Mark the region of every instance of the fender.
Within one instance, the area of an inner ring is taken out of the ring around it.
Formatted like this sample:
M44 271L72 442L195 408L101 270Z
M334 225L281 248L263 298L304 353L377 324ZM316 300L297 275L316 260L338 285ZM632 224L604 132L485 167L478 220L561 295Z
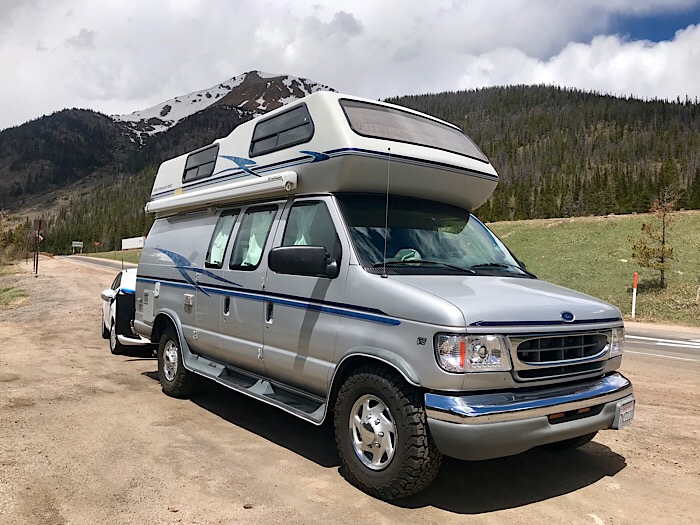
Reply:
M180 342L183 361L183 365L186 370L193 372L192 361L198 357L190 351L189 346L185 338L180 319L174 311L170 309L161 309L155 316L153 326L157 323L159 317L163 316L167 317L175 328Z
M388 365L397 370L410 385L417 387L421 387L420 381L418 375L411 365L401 356L391 351L382 348L374 347L362 346L351 348L348 352L334 368L330 383L331 387L334 385L337 372L341 369L344 363L350 359L358 357L363 357L373 359Z

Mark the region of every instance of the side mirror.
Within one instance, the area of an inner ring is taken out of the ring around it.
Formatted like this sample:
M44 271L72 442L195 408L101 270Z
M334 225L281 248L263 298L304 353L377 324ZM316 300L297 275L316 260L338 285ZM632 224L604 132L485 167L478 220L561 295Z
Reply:
M112 301L116 297L117 293L115 290L109 289L105 289L101 294L101 298L105 301Z
M271 270L277 273L294 275L332 278L336 278L339 274L339 267L336 260L322 247L318 246L285 246L272 249L269 254L268 259L268 265Z

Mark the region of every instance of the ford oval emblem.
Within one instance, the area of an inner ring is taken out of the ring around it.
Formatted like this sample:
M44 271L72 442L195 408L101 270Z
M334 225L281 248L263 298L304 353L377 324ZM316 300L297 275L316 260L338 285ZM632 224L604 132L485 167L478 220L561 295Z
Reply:
M575 317L573 313L566 311L565 311L561 313L561 317L563 321L568 323L574 321Z

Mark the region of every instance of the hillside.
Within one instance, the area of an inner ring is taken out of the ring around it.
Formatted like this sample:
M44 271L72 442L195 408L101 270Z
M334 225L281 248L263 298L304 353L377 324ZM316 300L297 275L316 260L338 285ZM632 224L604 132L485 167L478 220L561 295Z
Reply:
M6 129L0 133L0 208L16 209L22 206L28 198L62 188L91 175L107 172L119 172L128 157L137 152L125 126L102 114L87 110L70 109L61 111L17 127Z
M633 272L639 272L637 321L670 322L700 327L700 237L700 211L675 212L672 226L669 232L669 241L674 253L667 276L667 289L658 288L658 271L640 268L631 257L630 235L639 237L642 223L655 220L650 214L496 222L488 225L526 265L528 269L542 279L595 296L616 305L628 319L631 314Z

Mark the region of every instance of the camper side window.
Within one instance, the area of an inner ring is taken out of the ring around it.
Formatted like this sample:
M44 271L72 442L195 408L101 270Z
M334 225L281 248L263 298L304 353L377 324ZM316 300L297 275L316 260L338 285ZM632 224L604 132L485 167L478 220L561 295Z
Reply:
M290 110L261 121L257 124L254 130L249 153L251 157L268 153L306 142L312 138L314 131L312 120L305 104L301 104Z
M242 218L240 227L237 234L229 267L235 270L253 270L258 267L271 227L272 223L277 211L277 206L267 206L248 209Z
M230 210L223 213L218 220L208 248L205 264L206 267L215 268L222 268L224 257L235 222L239 214L239 210Z
M212 175L215 165L219 147L218 143L205 149L190 154L187 158L183 176L183 183L208 177Z

